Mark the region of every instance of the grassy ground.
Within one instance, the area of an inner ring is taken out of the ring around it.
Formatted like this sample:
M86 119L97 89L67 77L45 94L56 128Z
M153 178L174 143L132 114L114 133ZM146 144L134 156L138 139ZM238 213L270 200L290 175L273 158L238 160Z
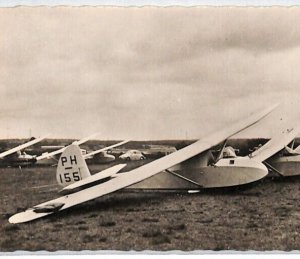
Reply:
M25 224L13 225L8 222L9 216L19 211L56 197L58 188L55 181L55 167L50 168L6 169L0 169L0 252L21 250L34 251L45 250L49 251L66 250L121 250L125 251L132 250L182 250L186 251L197 250L282 250L286 251L300 249L300 202L299 198L300 190L300 178L295 178L278 181L267 179L250 188L239 192L215 193L207 192L195 194L155 193L136 193L118 192L78 206L52 216Z

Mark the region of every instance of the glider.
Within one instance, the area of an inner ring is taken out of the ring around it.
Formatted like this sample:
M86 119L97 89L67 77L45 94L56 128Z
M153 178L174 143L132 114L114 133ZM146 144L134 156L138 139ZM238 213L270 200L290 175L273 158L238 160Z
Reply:
M32 164L36 162L36 156L27 154L25 152L21 152L21 150L38 143L45 139L45 138L49 135L34 139L30 141L20 145L4 152L0 153L0 163L3 164L11 166L16 166L27 165Z
M118 165L105 170L94 175L91 175L84 158L77 145L71 145L64 150L59 160L57 168L57 180L60 185L64 186L63 192L67 192L68 194L59 198L43 203L16 214L9 218L9 222L14 224L31 221L66 209L71 207L144 181L165 170L167 170L179 164L184 166L192 158L206 151L235 134L249 127L259 121L273 110L275 105L258 113L252 115L229 126L228 128L219 130L200 140L192 144L166 156L127 172L117 174L125 165ZM211 186L216 185L215 187L232 186L249 183L260 179L266 176L268 171L266 167L261 163L246 157L239 157L230 159L220 159L213 165L210 173L203 172L198 169L198 175L205 175L205 179ZM198 182L192 179L170 171L170 173L176 175L181 179L195 185L199 188L203 188L202 182ZM215 173L212 168L216 168Z
M36 164L53 164L57 163L58 157L66 148L67 147L63 147L59 149L51 152L46 152L41 155L36 157ZM78 145L78 146L88 141L99 134L98 132L87 137L77 141L75 141L71 144ZM84 150L82 150L83 153L87 152Z
M104 148L90 152L84 155L84 158L88 160L93 160L93 162L100 163L106 163L111 162L115 160L115 156L107 153L106 151L111 149L125 144L129 142L131 140L127 140L120 142Z
M287 125L292 125L292 123L290 122L284 125L278 132L278 133L271 138L267 143L259 148L249 155L250 159L260 162L263 162L268 168L282 176L294 176L300 174L300 146L294 149L293 147L295 138L300 132L300 124L293 127L287 127ZM291 147L287 146L291 143Z

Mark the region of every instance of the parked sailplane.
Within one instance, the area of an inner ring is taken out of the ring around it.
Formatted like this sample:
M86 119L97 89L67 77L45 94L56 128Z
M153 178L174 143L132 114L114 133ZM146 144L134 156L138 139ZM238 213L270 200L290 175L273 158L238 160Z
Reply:
M36 157L36 164L39 165L51 165L56 164L61 154L66 148L67 147L63 147L51 152L46 152L41 155ZM94 134L93 134L80 140L72 142L72 144L80 146L78 145L80 145L88 141L99 134L100 133L96 133ZM86 154L86 150L82 149L81 148L81 152L84 154Z
M101 163L106 163L111 162L115 160L115 156L107 154L106 151L119 146L124 145L124 144L129 142L129 140L126 140L121 142L90 152L87 153L87 151L83 149L80 149L84 159L89 160L93 159L96 155L96 159ZM48 153L48 152L44 153L40 156L36 157L37 162L35 162L39 165L44 164L56 164L61 154L67 148L65 147L61 147L61 148L52 152ZM73 141L75 142L71 143L78 146L86 142L98 134L94 134L90 136L78 141Z
M283 128L280 129L278 133L274 136L264 145L259 148L249 155L250 159L257 161L262 162L272 171L277 173L282 176L291 176L300 175L300 146L294 149L294 141L296 137L300 132L300 127L299 123L287 122L289 123L284 123ZM296 125L293 127L287 127L287 125L292 125ZM291 147L288 146L290 143Z
M33 139L28 142L25 143L13 148L1 153L0 154L0 163L1 165L10 166L21 166L30 165L36 162L36 156L27 154L24 152L20 152L23 150L28 147L38 143L45 139L48 135L42 137Z
M131 140L124 140L124 141L114 144L110 146L106 147L90 152L87 153L83 155L84 159L88 160L92 160L93 158L93 162L100 163L106 163L111 162L115 160L115 156L109 154L108 155L106 151L111 149L125 144L129 142ZM94 159L96 156L96 162Z
M142 182L166 170L171 175L192 185L194 189L199 189L209 187L227 187L250 183L259 180L267 175L268 171L265 165L248 157L237 157L230 159L220 159L212 166L201 167L189 174L189 163L190 159L208 150L219 143L254 124L271 112L277 106L273 106L269 108L254 114L229 126L228 128L219 130L196 142L173 153L137 168L123 173L118 173L125 165L123 164L114 166L91 176L84 158L77 145L71 145L64 150L59 160L57 168L57 180L60 185L64 187L61 193L67 193L67 195L61 197L38 205L16 214L9 218L9 223L21 223L31 221L66 209L85 202ZM176 172L171 171L173 166L180 164L185 173L181 175Z
M300 145L294 148L295 139L300 132L300 124L294 121L285 121L282 126L278 126L277 131L264 145L259 144L259 146L252 150L248 157L252 160L265 164L267 168L271 171L276 173L280 176L284 177L300 175ZM232 158L237 157L236 152L237 150L230 146L223 147L222 158ZM292 128L291 125L295 125Z

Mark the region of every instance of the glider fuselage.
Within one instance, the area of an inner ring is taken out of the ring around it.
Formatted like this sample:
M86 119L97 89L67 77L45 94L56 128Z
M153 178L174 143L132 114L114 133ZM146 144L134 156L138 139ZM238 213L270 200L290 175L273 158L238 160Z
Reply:
M185 190L209 188L230 187L251 183L260 180L268 174L268 170L262 163L250 160L249 158L245 157L224 158L219 160L216 164L208 165L209 157L208 152L206 155L199 157L195 157L180 164L138 183L127 188L132 189L154 189L177 190Z
M291 155L287 156L275 156L267 160L267 163L271 165L273 167L283 176L293 176L300 175L300 155Z

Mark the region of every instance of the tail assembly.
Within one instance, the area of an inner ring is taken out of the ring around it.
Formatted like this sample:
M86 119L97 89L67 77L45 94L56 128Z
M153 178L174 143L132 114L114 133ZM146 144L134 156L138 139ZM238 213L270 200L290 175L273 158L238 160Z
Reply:
M61 155L59 160L58 163L56 175L57 181L59 185L63 186L67 186L83 179L90 177L91 175L84 158L80 149L77 145L72 144L65 149Z
M69 185L63 188L60 192L62 195L76 192L86 188L88 188L97 184L101 184L110 180L118 176L117 173L127 165L125 164L118 164L93 175L75 183Z

